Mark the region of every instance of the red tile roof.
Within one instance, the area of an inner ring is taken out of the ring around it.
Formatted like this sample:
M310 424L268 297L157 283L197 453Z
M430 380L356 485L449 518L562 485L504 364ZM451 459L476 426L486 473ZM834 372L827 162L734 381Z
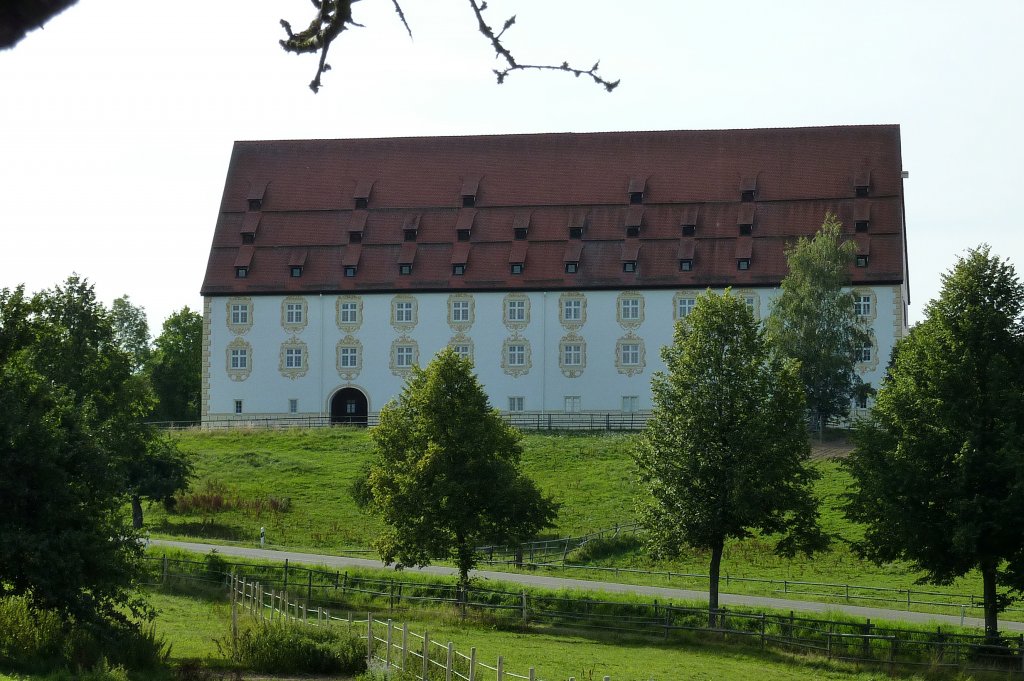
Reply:
M868 267L850 269L854 283L900 283L906 279L900 134L897 125L750 130L640 132L249 142L235 143L202 290L204 295L310 292L638 288L777 285L786 272L784 248L799 236L814 234L829 210L837 214L852 239L855 221L868 219L871 257ZM301 278L289 276L294 252L306 252ZM631 253L636 243L636 272L623 272L623 248ZM569 229L585 218L582 241L569 239ZM637 225L643 216L639 240L626 238L626 227ZM565 262L572 255L581 263L577 273L565 273ZM523 274L511 276L508 264L524 257ZM753 218L752 236L740 238L738 226ZM739 253L750 253L750 270L737 270ZM411 275L398 277L398 264L414 261ZM514 242L514 229L528 227L527 242ZM457 242L457 230L472 227L470 242ZM696 225L694 236L681 240L681 225ZM252 245L243 246L240 232L257 232ZM680 271L679 258L693 259L693 271ZM466 262L465 275L452 275L452 263ZM247 261L247 278L236 278L235 266ZM630 195L642 190L643 205L630 205ZM356 277L344 277L344 266L357 263ZM857 186L869 186L868 198L855 198ZM416 242L405 242L404 229L416 229ZM475 197L473 208L462 208L467 191ZM744 191L754 190L754 203L740 200ZM349 243L351 231L362 232L361 243ZM355 198L367 198L367 209L355 209Z

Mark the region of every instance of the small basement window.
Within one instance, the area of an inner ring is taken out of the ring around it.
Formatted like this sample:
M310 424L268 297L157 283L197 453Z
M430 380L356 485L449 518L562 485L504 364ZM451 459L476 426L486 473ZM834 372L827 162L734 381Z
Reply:
M869 228L869 221L865 220L856 220L855 223L855 230L858 232L867 232Z
M682 227L682 236L694 236L696 231L696 225L692 224L683 224Z
M692 271L693 265L693 259L681 259L679 262L679 267L680 271L688 272Z
M750 266L750 258L742 258L737 260L737 266L738 270L749 270Z
M577 262L566 262L565 265L565 272L571 274L578 273L579 263Z
M457 232L457 240L465 242L470 240L470 229L458 229Z
M356 197L354 203L354 209L368 209L368 197Z
M411 264L399 264L399 275L411 275L412 266Z
M297 278L302 276L302 272L303 268L302 266L290 266L290 277Z
M868 266L869 260L869 256L865 255L857 255L856 258L856 266L859 268L863 268Z
M518 227L514 229L514 240L526 240L528 231L527 228Z
M248 276L248 272L249 268L247 267L236 267L236 278L245 278Z
M636 261L624 261L623 264L623 272L632 273L636 272L637 266Z
M523 263L511 263L511 274L523 274L524 265Z
M453 275L460 276L465 274L466 268L466 264L453 264L452 271Z
M346 266L344 269L344 277L356 277L357 268L354 266Z

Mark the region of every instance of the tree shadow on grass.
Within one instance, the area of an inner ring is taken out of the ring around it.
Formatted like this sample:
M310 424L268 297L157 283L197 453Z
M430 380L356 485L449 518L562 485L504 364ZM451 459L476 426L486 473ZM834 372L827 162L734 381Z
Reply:
M172 522L165 518L155 525L151 529L156 532L185 537L239 541L248 537L239 528L211 520Z

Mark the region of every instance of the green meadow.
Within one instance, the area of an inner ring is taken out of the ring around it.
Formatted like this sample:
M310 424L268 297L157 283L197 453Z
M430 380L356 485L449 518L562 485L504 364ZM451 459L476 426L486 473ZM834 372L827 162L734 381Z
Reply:
M260 527L266 527L267 546L323 553L353 553L367 550L380 526L375 519L362 513L351 499L349 488L372 456L372 444L365 429L326 428L307 430L276 430L186 431L176 434L180 446L195 454L197 476L172 513L155 504L146 508L146 525L154 537L258 545ZM840 505L851 481L835 459L817 459L812 464L822 473L816 489L822 505L821 525L836 538L830 550L810 558L785 559L774 555L772 537L753 537L728 543L723 561L723 591L846 602L847 590L806 584L800 582L842 584L914 591L913 600L961 601L922 592L981 595L980 579L973 574L946 586L916 585L918 574L903 564L875 565L859 558L850 546L864 531L844 518ZM545 534L549 537L578 536L632 522L638 493L630 451L635 434L526 434L524 438L523 469L562 505L556 526ZM707 580L695 575L707 574L709 554L684 546L677 557L653 557L637 536L625 533L617 538L597 541L566 556L569 563L583 567L544 569L563 576L703 589ZM851 603L897 608L907 595L853 589ZM1009 611L1005 618L1019 618L1020 613Z

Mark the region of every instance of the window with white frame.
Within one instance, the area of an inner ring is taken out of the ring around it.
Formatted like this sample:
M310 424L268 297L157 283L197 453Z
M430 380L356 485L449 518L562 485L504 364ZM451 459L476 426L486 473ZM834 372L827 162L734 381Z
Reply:
M240 325L244 325L249 323L249 304L231 304L230 308L231 324Z
M622 343L620 346L621 354L620 358L623 366L638 366L640 363L640 343Z
M511 299L507 301L507 308L506 312L508 321L513 322L521 322L526 320L526 300L522 299Z
M248 368L249 355L247 348L230 348L230 369L239 370L243 370Z
M451 303L451 318L453 322L470 322L470 302L467 300L453 300Z
M396 301L394 307L394 321L401 323L409 323L413 322L413 301Z
M564 343L562 346L562 350L563 366L578 366L582 365L582 344L578 343Z
M620 300L620 314L622 320L636 320L640 319L640 299L633 297L625 297Z
M526 349L525 344L518 343L515 343L507 345L507 362L509 366L514 367L524 366L526 362Z
M743 299L746 306L752 313L756 311L755 310L756 300L754 296L750 295L746 295Z
M470 344L458 343L451 346L454 353L462 359L472 359L472 353Z
M857 362L866 363L871 362L873 349L872 345L869 341L868 343L864 343L857 348L856 359Z
M413 345L398 345L395 349L395 358L396 366L400 368L411 368L414 363L414 357L415 351Z
M284 362L285 369L295 369L302 368L303 364L303 347L286 347L285 349Z
M578 299L568 299L563 300L562 315L563 321L578 321L582 319L582 301Z
M521 412L525 411L525 399L521 396L510 396L508 399L508 412Z
M575 413L581 411L581 396L564 396L564 411L568 413Z
M355 368L359 367L358 347L341 346L338 350L338 365L343 368Z
M854 306L855 314L859 317L869 317L871 314L871 295L854 295Z
M639 396L622 396L622 412L633 413L639 411Z
M677 318L681 319L686 317L694 310L696 303L696 299L692 297L682 297L677 299Z
M295 302L297 303L286 303L285 308L285 324L303 324L304 314L304 307L303 303Z
M338 307L339 318L341 323L356 324L360 322L359 317L359 306L357 302L341 302Z

